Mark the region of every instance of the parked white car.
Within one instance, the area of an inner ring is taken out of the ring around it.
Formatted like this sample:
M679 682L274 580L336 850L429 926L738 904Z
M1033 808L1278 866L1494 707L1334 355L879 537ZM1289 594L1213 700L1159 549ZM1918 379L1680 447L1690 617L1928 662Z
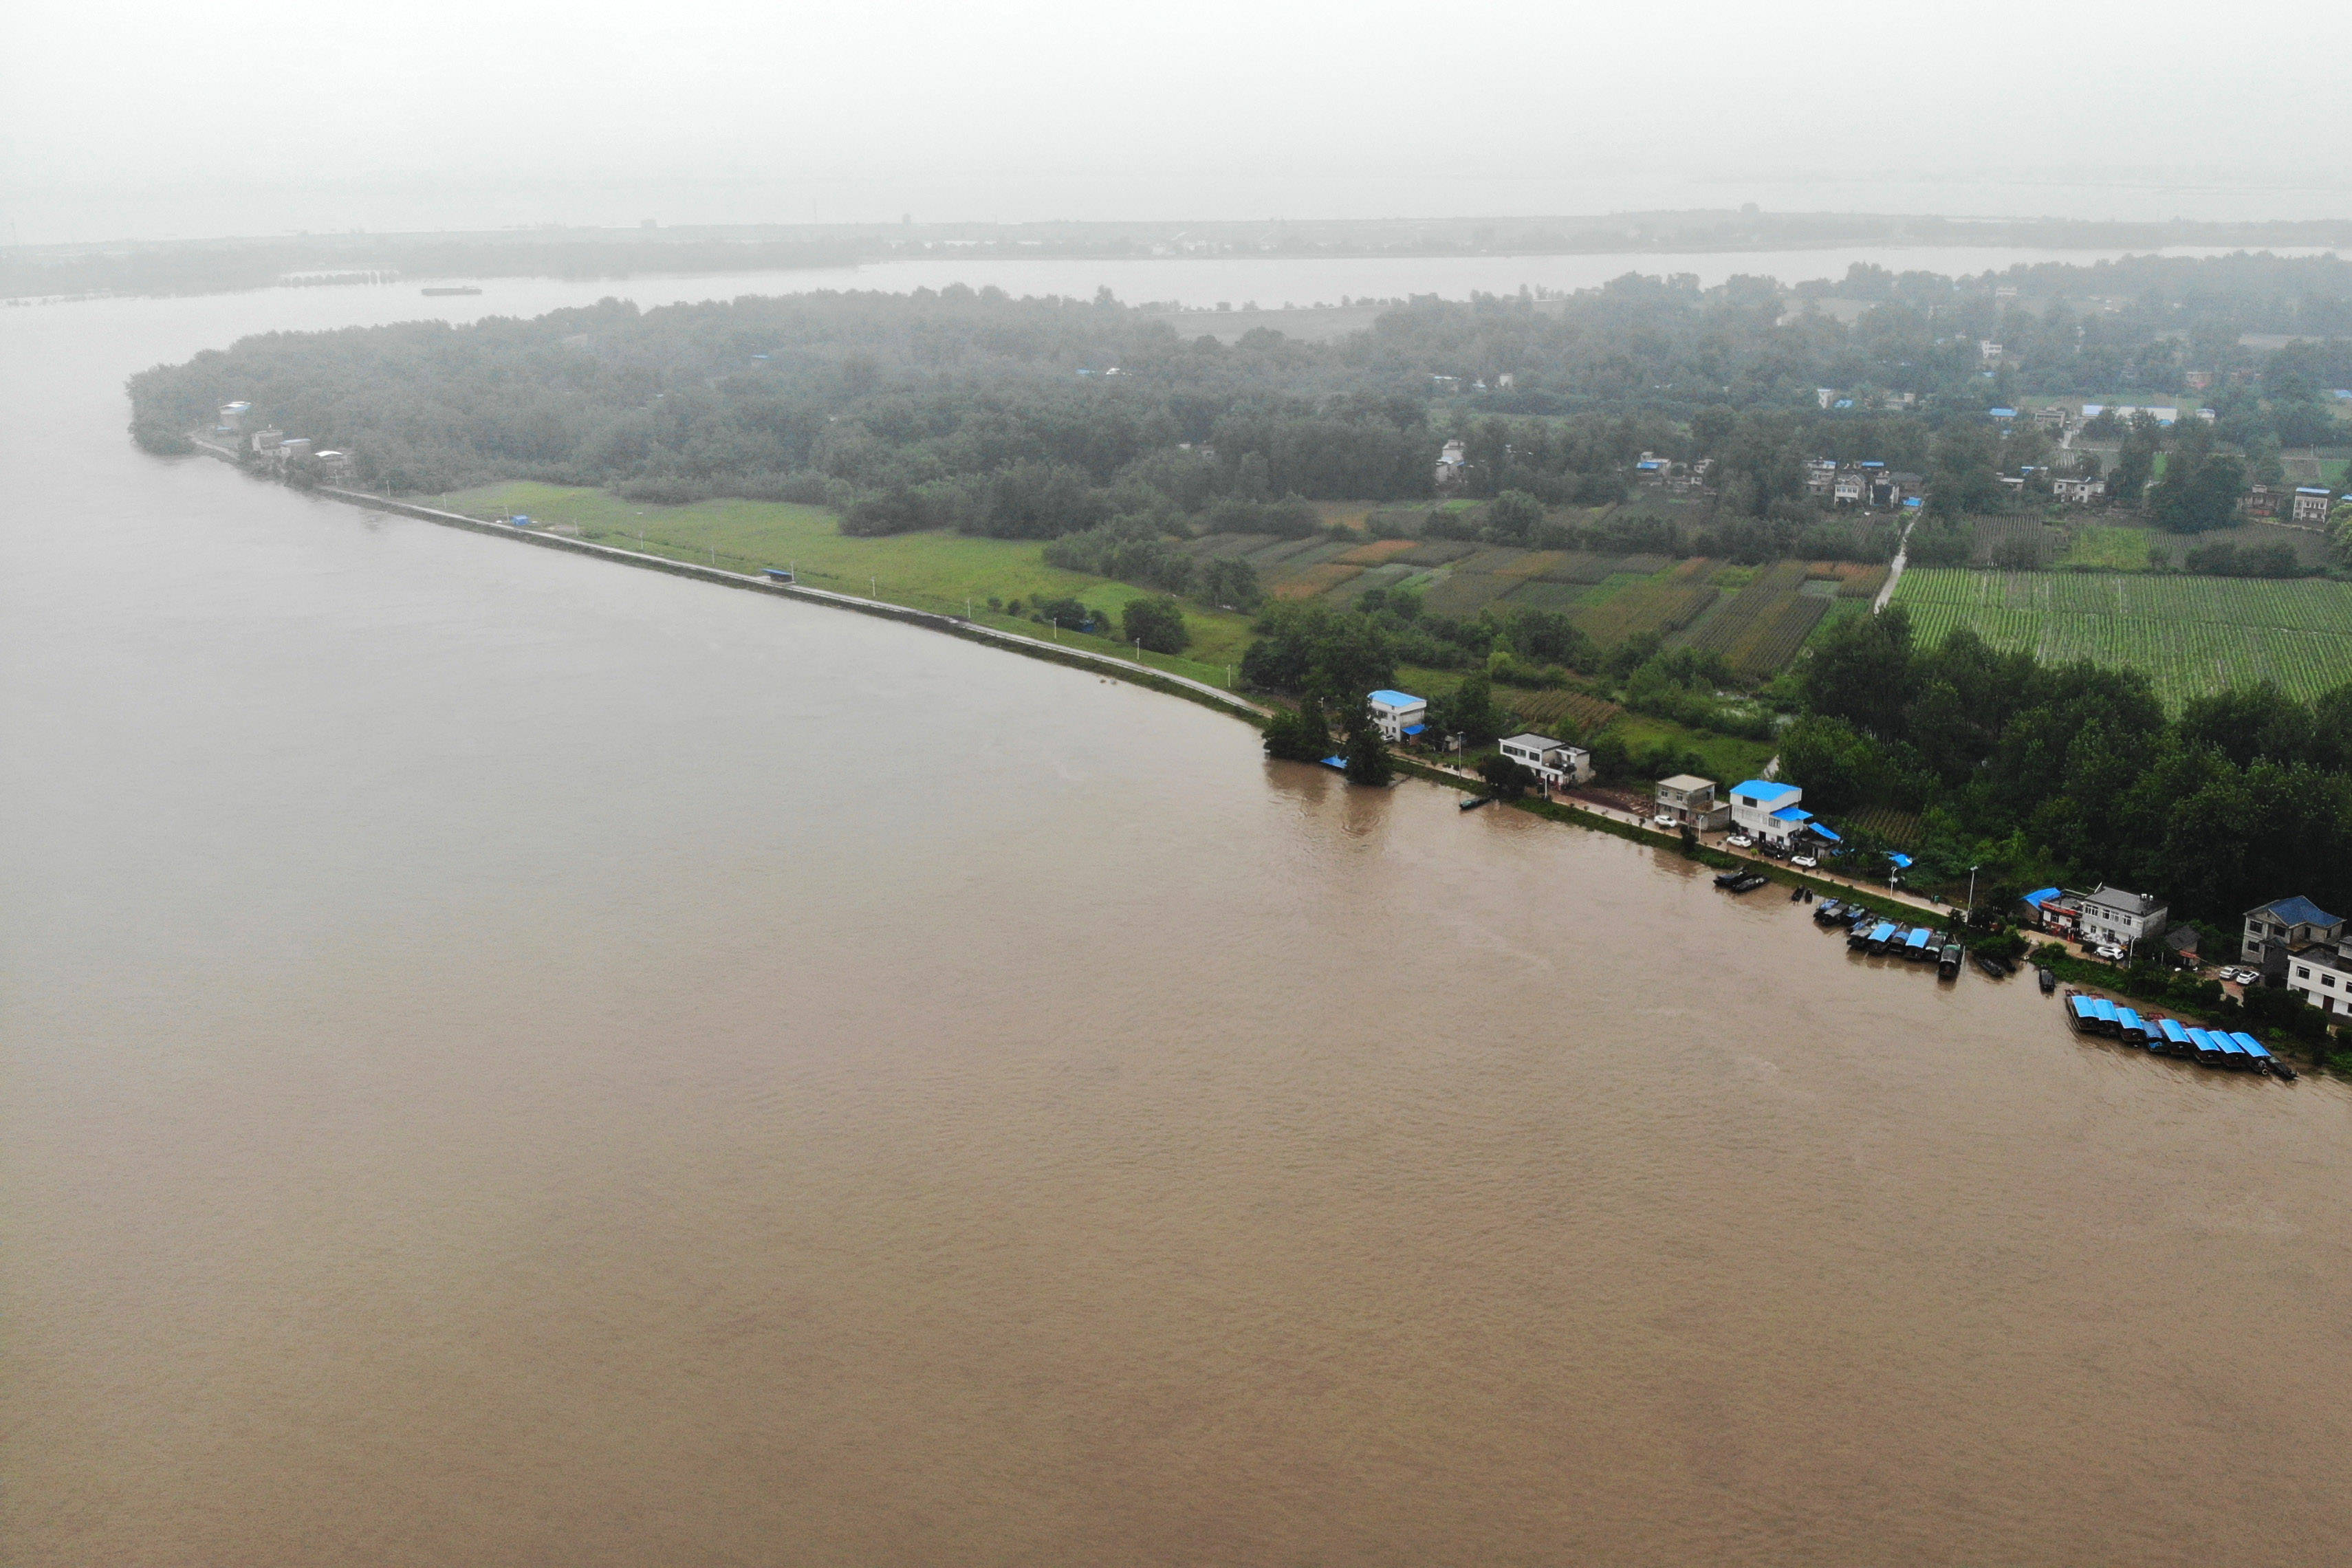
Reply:
M2093 949L2095 954L2100 958L2111 961L2120 961L2126 956L2121 947L2111 944L2099 944Z
M2260 972L2250 968L2240 967L2233 969L2226 969L2221 972L2220 978L2224 981L2242 985L2260 984L2262 978Z
M1655 814L1653 818L1654 823L1661 826L1669 827L1675 826L1677 820L1672 813L1662 811Z
M1743 849L1752 847L1755 842L1751 836L1743 834L1736 834L1729 837L1726 841L1728 847Z
M1819 863L1818 858L1811 854L1801 854L1792 857L1790 863L1793 867L1810 869L1818 868Z

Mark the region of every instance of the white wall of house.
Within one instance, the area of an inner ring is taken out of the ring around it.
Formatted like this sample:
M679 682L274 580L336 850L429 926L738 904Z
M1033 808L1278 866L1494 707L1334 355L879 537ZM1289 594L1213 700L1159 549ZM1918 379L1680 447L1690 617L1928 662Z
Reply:
M1775 785L1771 794L1746 793L1743 786L1734 785L1730 797L1731 816L1734 826L1741 831L1756 834L1771 834L1787 827L1786 824L1770 824L1771 812L1801 804L1801 789L1795 786Z
M2168 907L2152 902L2143 909L2105 896L2124 890L2103 888L2095 892L2080 896L2080 928L2085 941L2125 946L2161 936L2168 924Z

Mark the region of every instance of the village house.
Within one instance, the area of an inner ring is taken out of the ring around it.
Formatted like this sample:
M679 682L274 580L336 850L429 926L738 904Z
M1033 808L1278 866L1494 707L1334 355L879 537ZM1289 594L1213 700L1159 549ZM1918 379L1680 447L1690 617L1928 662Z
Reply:
M2242 939L2241 959L2245 964L2259 969L2268 980L2283 983L2287 979L2290 961L2294 954L2316 945L2333 945L2343 942L2346 921L2323 910L2299 894L2262 906L2246 913Z
M284 432L275 427L268 427L253 433L250 444L251 450L257 456L271 457L284 437Z
M2079 933L2079 896L2055 886L2026 893L2021 901L2030 920L2042 930L2071 940Z
M2271 519L2276 516L2277 494L2270 486L2256 484L2250 488L2242 503L2242 510L2248 519Z
M1793 784L1759 779L1746 781L1731 787L1731 817L1734 827L1780 849L1793 848L1807 833L1834 842L1838 837L1817 824L1811 815L1801 808L1801 788Z
M1501 755L1534 772L1549 790L1588 782L1593 773L1589 750L1528 731L1499 742Z
M1436 465L1434 481L1438 488L1444 489L1457 485L1465 478L1466 458L1464 444L1460 439L1450 439L1444 443Z
M2076 895L2082 940L2089 942L2111 944L2129 950L2137 943L2160 937L2168 927L2168 907L2148 895L2127 891L2103 883L2091 893Z
M1872 508L1892 510L1907 504L1922 497L1925 482L1923 476L1906 471L1885 471L1876 476L1869 485L1869 503Z
M2332 493L2324 488L2298 487L2294 493L2292 521L2300 524L2325 524L2332 502Z
M2038 428L2048 429L2063 429L2067 422L2066 411L2061 405L2052 404L2037 409L2033 415L2033 422Z
M1866 485L1864 474L1857 470L1837 472L1832 484L1832 504L1843 506L1848 505L1860 506L1864 500Z
M321 478L331 484L342 485L353 482L357 477L355 460L350 453L337 449L326 449L316 454Z
M2315 945L2292 957L2284 980L2288 990L2329 1015L2352 1012L2352 954L2345 951L2352 942L2336 946Z
M1388 743L1396 744L1422 736L1425 729L1427 708L1426 699L1383 688L1369 694L1368 704L1374 724Z
M1659 781L1655 787L1656 816L1677 826L1687 824L1700 831L1718 831L1730 822L1729 805L1717 802L1715 781L1696 775L1679 774Z
M1806 489L1810 497L1829 498L1833 492L1839 466L1833 459L1815 458L1806 463Z
M2105 479L2062 478L2053 480L2052 486L2053 497L2063 502L2085 506L2105 497L2106 489Z
M1981 363L1989 364L1996 363L2003 358L2003 345L2000 342L1989 340L1979 340L1978 346Z

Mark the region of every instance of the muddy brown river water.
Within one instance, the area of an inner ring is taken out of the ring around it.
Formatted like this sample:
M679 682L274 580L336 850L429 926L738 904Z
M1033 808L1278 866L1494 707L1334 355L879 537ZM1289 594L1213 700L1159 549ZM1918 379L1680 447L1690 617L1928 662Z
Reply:
M1251 730L1185 703L918 631L316 503L203 461L142 458L121 437L123 374L257 328L366 319L358 296L308 292L0 311L10 505L0 516L0 1560L17 1565L1406 1563L2322 1564L2352 1557L2352 1093L2214 1073L2074 1039L2032 988L1853 958L1774 893L1730 900L1678 858L1409 784L1379 794L1261 759Z

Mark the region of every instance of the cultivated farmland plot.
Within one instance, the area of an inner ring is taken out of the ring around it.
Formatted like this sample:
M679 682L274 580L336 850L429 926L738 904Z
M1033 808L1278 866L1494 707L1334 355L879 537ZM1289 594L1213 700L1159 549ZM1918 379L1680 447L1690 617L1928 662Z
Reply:
M1906 573L1895 592L1922 643L1932 646L1963 625L1997 647L2028 649L2046 662L2089 661L2147 671L2168 705L2177 709L2188 698L2265 679L2305 700L2352 679L2352 585L2323 581L2071 574L1981 572L1951 568L1925 568Z

